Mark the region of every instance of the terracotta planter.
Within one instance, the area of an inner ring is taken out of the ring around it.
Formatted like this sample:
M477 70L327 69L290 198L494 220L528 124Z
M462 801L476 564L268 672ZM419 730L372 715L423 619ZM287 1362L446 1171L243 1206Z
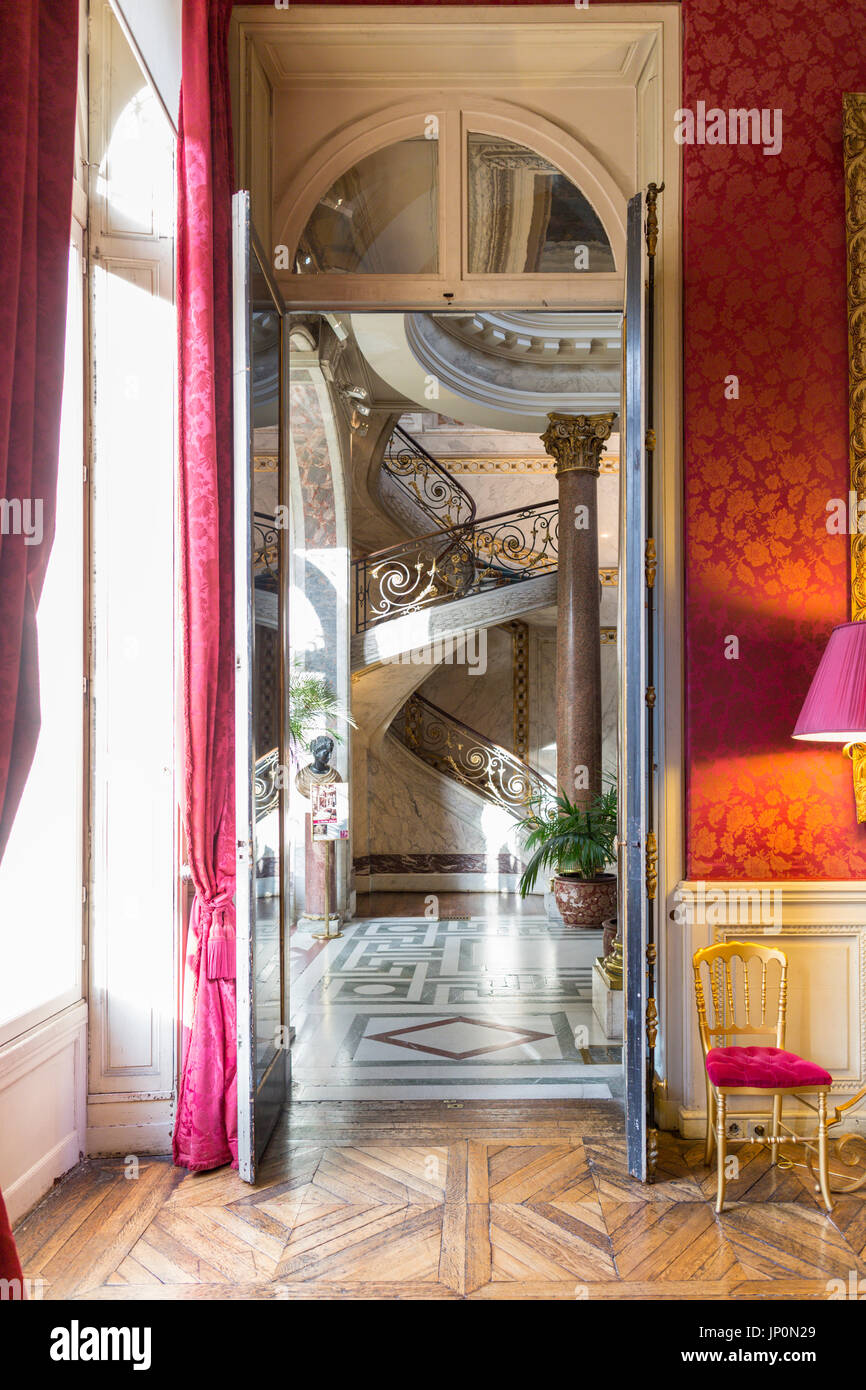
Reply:
M605 921L616 913L616 877L612 874L599 876L592 880L586 880L566 875L557 875L554 880L554 895L565 926L600 929Z
M612 952L614 940L617 934L618 926L618 919L615 917L603 922L603 941L602 956L606 959Z

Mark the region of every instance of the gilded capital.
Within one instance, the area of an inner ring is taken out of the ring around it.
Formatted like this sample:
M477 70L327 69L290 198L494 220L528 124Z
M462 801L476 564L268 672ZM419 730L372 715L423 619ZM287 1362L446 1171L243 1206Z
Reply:
M610 436L616 416L615 411L604 414L588 415L548 414L549 424L541 439L547 454L555 460L557 477L567 472L582 471L599 476L603 446Z

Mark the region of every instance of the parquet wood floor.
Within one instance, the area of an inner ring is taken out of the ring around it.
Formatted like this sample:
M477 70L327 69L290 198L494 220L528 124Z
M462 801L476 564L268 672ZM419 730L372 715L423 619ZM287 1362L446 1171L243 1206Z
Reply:
M227 1168L203 1175L187 1175L165 1159L142 1159L135 1179L121 1161L90 1160L77 1168L22 1222L16 1234L26 1275L41 1279L48 1299L614 1299L637 1300L827 1299L829 1279L866 1274L866 1221L862 1199L841 1197L830 1219L822 1212L805 1169L772 1170L764 1152L742 1148L740 1178L729 1184L730 1206L720 1218L713 1212L713 1181L701 1161L702 1145L662 1136L657 1182L645 1188L627 1177L620 1110L613 1102L542 1102L357 1102L296 1104L280 1123L253 1188Z

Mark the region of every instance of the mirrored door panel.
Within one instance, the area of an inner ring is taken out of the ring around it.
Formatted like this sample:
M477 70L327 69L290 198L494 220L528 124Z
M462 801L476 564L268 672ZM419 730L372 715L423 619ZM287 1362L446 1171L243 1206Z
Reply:
M646 609L645 566L646 507L644 457L646 422L644 385L646 341L643 292L645 263L642 233L642 195L636 194L628 203L628 246L623 385L624 393L621 466L619 624L620 685L620 772L619 776L620 844L619 918L625 958L625 1100L628 1171L641 1181L647 1180L647 1000L646 977L647 916L646 875L647 795Z
M283 429L284 309L250 224L248 195L239 193L234 200L235 315L236 711L238 990L239 1158L241 1176L251 1181L287 1094L288 1054L285 976L284 827L283 737L285 621L283 474Z

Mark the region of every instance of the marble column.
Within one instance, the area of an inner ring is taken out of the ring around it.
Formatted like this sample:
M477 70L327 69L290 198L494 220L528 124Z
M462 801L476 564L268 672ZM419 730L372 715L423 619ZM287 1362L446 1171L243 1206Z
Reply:
M555 460L559 489L558 583L557 614L557 778L559 786L578 805L587 806L602 789L602 721L597 489L602 449L612 430L616 414L572 415L552 413L542 439L546 452Z

